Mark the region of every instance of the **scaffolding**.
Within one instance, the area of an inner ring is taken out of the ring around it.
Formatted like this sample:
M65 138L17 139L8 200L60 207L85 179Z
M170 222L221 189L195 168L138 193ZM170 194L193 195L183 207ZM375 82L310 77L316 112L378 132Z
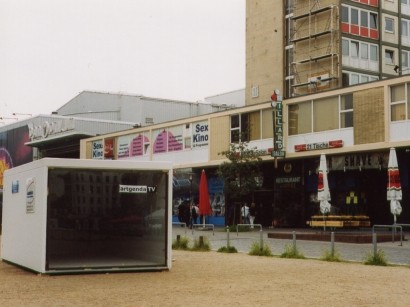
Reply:
M339 65L339 46L340 42L339 25L339 6L337 0L294 0L294 7L292 19L292 28L290 42L293 46L293 52L291 65L291 69L294 79L292 86L292 91L294 96L301 95L338 87L340 78Z

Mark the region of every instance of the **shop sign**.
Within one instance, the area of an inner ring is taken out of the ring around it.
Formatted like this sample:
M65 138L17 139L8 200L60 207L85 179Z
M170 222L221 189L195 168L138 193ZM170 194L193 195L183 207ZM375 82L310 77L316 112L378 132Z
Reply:
M283 140L283 131L282 108L282 104L279 100L276 104L275 109L273 112L274 114L273 128L274 132L274 147L271 153L271 157L283 157L285 156Z
M92 142L92 159L103 159L104 155L103 142L102 140L100 140Z
M334 156L330 157L329 162L329 169L334 170L343 170L372 169L376 169L387 168L389 152L385 153L362 153L354 154L339 156Z
M195 148L200 148L204 146L208 146L209 139L209 135L208 122L198 122L200 123L195 123L193 126L192 143L192 147Z
M334 148L338 148L343 147L343 140L332 140L334 141L329 141L314 143L303 144L295 145L294 147L296 152L306 151L317 150Z
M39 125L35 125L31 123L28 124L29 134L31 141L43 139L47 138L49 136L76 129L75 128L74 118L69 118L65 119L50 121L46 121Z
M276 178L276 183L279 184L283 184L296 183L300 183L301 181L301 177L278 177L280 178Z

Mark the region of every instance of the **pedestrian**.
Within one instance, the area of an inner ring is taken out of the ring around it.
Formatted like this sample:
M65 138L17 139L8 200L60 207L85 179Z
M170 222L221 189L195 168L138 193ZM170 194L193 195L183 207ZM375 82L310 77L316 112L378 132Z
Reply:
M241 209L241 213L242 219L243 224L249 224L249 206L248 208L247 203L244 203L244 204Z
M256 206L254 202L252 202L250 207L249 210L249 218L251 226L250 228L253 229L254 227L254 223L256 215Z
M180 223L184 223L184 202L181 202L179 206L178 207L178 219ZM182 228L182 225L181 226Z
M196 224L197 224L197 220L199 208L194 204L193 203L191 210L191 229L195 223Z
M183 210L184 210L183 217L184 223L187 225L185 226L189 226L191 222L190 221L191 217L190 206L188 201L185 201L184 204Z

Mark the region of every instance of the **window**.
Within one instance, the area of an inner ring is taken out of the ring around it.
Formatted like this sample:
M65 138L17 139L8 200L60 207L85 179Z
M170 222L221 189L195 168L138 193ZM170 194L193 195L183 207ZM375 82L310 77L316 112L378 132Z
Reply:
M361 23L360 23L362 27L368 27L368 19L369 15L367 11L361 11Z
M393 65L394 63L394 52L395 51L391 50L386 49L385 52L385 64L388 64Z
M353 127L353 94L346 94L348 95L343 95L341 96L340 107L340 128L344 128Z
M349 48L349 40L343 39L342 40L342 55L344 56L348 56L350 55Z
M311 101L307 101L309 102L304 102L293 105L289 105L289 135L294 135L308 133L312 133L312 112Z
M231 143L246 142L248 142L250 133L249 128L249 114L245 113L243 113L243 114L231 116Z
M370 48L370 60L374 61L378 61L378 46L376 45L372 45L371 43Z
M342 76L342 86L348 86L356 84L374 81L379 80L378 76L374 76L370 75L355 73L351 72L343 71Z
M360 84L359 83L359 74L353 73L351 74L350 75L350 85Z
M345 6L342 6L342 22L345 23L349 23L349 8Z
M351 41L350 46L351 44L351 49L350 47L351 52L351 56L354 57L358 57L359 53L359 43L356 41Z
M370 13L370 28L373 29L378 29L377 24L377 14L375 13Z
M409 20L402 18L401 21L401 36L402 44L406 46L410 46L410 20Z
M410 56L410 51L402 50L401 53L401 70L403 74L406 74L410 73L410 60L409 62Z
M408 84L402 84L400 85L393 86L390 88L391 110L391 121L395 121L406 120L406 110L408 97L408 93L409 89L408 88Z
M361 75L360 78L360 83L365 83L369 82L369 76L365 75Z
M402 19L401 22L401 35L407 37L409 36L409 21L405 19Z
M350 23L355 25L359 25L359 20L358 15L359 17L359 11L357 9L351 8L351 12L350 12L351 14Z
M390 18L387 18L386 16L385 21L385 31L390 33L394 33L394 19Z
M339 129L339 111L338 96L333 97L327 97L322 99L318 99L313 101L313 132L318 132Z
M230 117L231 121L231 143L235 143L239 142L240 128L240 126L239 115L234 115Z
M252 89L252 98L257 98L259 95L259 90L258 86L253 86Z
M349 93L349 94L324 98L311 101L307 101L291 105L288 106L289 115L288 118L288 127L289 135L294 135L325 131L353 127L353 94Z
M345 39L346 38L342 39L342 55L344 56L359 57L359 53L360 55L361 60L365 60L378 61L378 45L365 42L360 42L355 40Z
M369 47L367 43L361 43L360 45L360 49L361 59L366 59L366 61L369 57L368 47L369 49Z
M378 39L378 14L372 11L371 11L356 7L342 5L342 30L343 32L364 37L368 37L374 39Z
M344 38L342 40L342 62L344 67L353 67L356 69L360 69L368 71L373 71L377 74L379 72L378 45L362 41L353 40Z

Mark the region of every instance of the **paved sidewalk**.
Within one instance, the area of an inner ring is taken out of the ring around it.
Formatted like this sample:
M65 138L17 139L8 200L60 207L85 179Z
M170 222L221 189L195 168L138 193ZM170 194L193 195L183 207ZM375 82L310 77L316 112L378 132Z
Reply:
M264 229L261 231L256 228L252 231L246 232L229 232L229 245L235 247L240 252L245 253L249 252L254 241L260 243L262 237L263 244L267 244L273 253L276 257L284 252L286 245L293 244L293 240L279 239L268 238L267 234L277 231L286 231L291 233L293 229ZM172 238L174 241L178 235L190 238L190 243L202 236L207 237L211 245L211 249L216 251L223 246L227 246L228 235L224 227L207 230L201 230L200 228L190 229L186 229L178 225L173 225ZM402 240L402 246L400 241L392 242L381 242L377 243L377 248L383 250L389 264L410 265L410 241ZM346 261L363 262L368 252L373 253L374 248L372 243L367 244L347 243L343 243L335 242L335 251L339 254L341 259ZM331 242L298 240L296 235L296 241L297 249L307 258L314 258L318 259L322 257L326 251L330 251L331 247ZM404 233L404 238L410 238L410 233Z

